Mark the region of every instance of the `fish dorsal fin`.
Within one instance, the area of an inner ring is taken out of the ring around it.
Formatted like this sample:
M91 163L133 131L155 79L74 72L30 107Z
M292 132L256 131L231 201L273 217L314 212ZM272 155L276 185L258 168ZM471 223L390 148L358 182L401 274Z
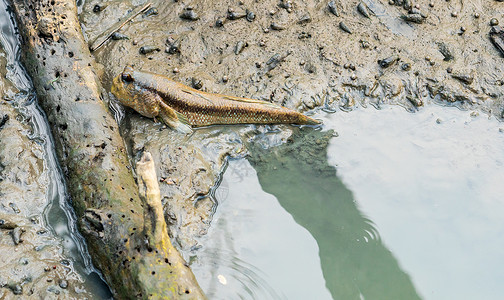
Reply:
M232 101L236 101L240 102L257 104L264 105L274 108L276 108L280 109L281 107L272 103L266 101L254 99L245 98L229 96L222 96L223 99L231 100Z
M212 105L214 105L214 102L207 97L206 97L203 95L197 92L191 91L186 89L182 89L183 92L202 98L207 101Z

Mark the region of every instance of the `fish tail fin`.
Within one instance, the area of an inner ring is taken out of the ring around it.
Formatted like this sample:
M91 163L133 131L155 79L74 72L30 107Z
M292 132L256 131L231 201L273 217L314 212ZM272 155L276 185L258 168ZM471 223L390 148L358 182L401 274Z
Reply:
M161 102L159 116L166 125L176 130L181 133L185 134L189 134L193 132L193 131L186 116L176 111L167 105Z

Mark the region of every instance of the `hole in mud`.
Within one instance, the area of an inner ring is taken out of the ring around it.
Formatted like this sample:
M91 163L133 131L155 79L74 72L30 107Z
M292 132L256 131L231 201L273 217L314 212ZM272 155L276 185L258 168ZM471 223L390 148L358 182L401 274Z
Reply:
M50 2L51 5L55 5L55 1L54 0Z
M68 125L66 124L60 124L59 126L62 130L66 130L68 127Z
M110 218L113 216L111 214L107 214L107 217Z
M58 112L60 112L61 108L60 105L57 105L56 110Z
M125 218L125 215L124 214L120 217Z
M69 52L68 54L70 58L71 56L71 59L74 55L74 53L73 52Z
M56 51L53 49L51 49L51 55L54 55Z
M152 271L151 274L154 275L155 275L155 271Z
M76 97L75 102L79 102L80 100L80 98L78 97Z
M186 290L185 293L188 294L191 292L188 290Z
M148 252L152 252L154 250L150 247L147 248Z
M60 72L58 71L55 72L55 77L58 78L60 77Z

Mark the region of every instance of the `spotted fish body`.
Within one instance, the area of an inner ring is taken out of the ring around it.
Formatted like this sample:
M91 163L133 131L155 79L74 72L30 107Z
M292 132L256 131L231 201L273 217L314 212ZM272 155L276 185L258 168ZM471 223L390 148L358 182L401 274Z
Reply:
M320 122L295 111L264 101L203 92L174 81L164 76L147 72L137 71L128 66L113 81L112 92L122 104L132 108L144 116L154 118L158 117L168 125L181 131L188 131L188 125L201 126L216 124L244 124L248 123L267 124L281 123L294 124L320 124Z

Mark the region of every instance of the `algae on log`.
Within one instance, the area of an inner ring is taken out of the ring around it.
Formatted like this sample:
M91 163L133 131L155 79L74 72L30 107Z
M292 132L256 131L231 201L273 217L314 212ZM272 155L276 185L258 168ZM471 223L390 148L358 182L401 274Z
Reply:
M153 262L165 262L165 251L153 251L144 235L144 222L143 205L139 199L135 183L130 171L128 159L116 122L108 112L101 93L102 89L93 67L94 61L83 38L74 0L13 0L14 11L17 17L24 45L22 59L32 79L42 107L47 115L55 141L58 157L66 177L69 190L78 219L79 228L85 237L94 263L102 272L117 298L149 298L158 291L176 290L172 281L153 281L171 276L172 268L169 263L165 263L166 267L153 269ZM181 291L179 297L196 298L202 296L198 286L194 284Z

